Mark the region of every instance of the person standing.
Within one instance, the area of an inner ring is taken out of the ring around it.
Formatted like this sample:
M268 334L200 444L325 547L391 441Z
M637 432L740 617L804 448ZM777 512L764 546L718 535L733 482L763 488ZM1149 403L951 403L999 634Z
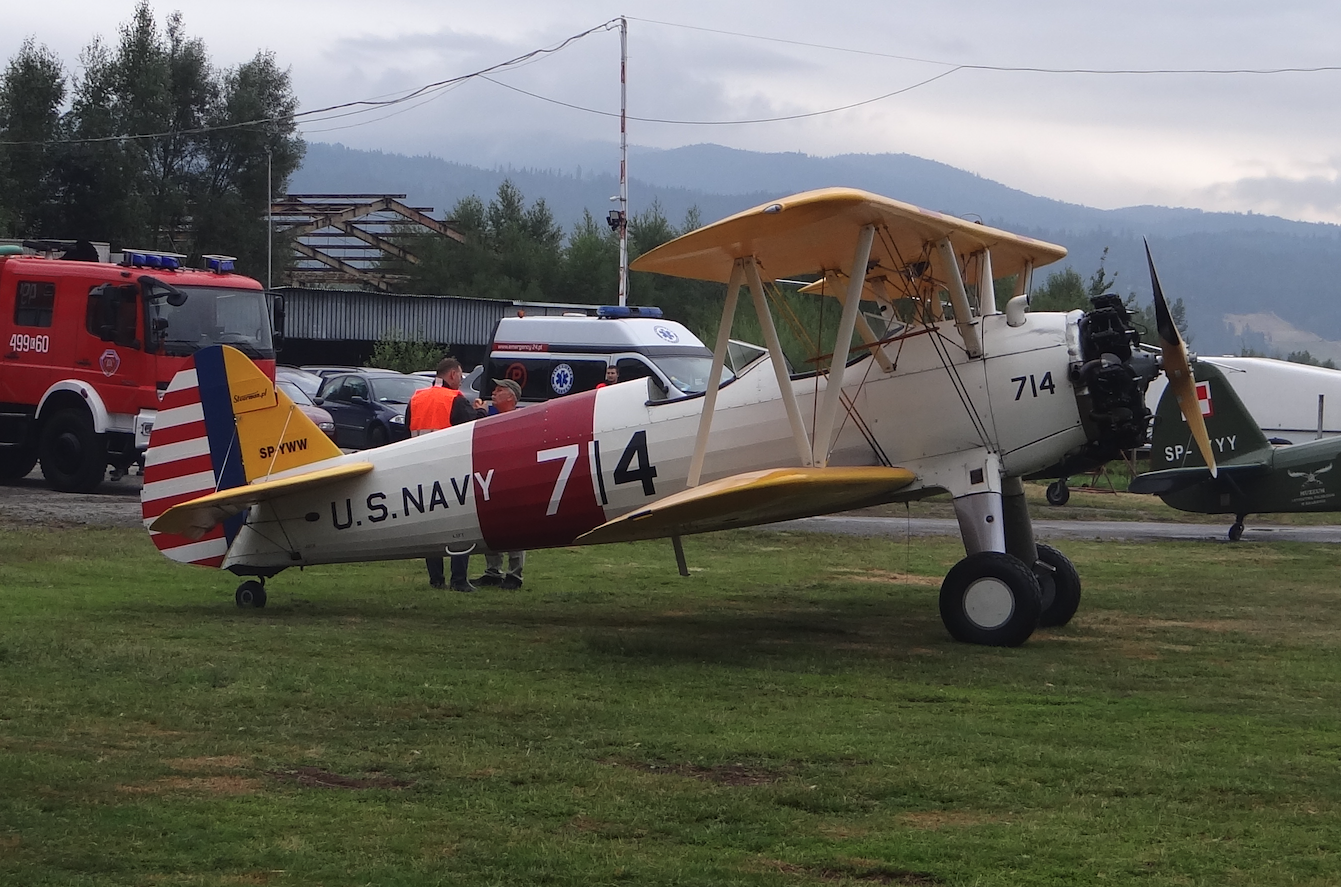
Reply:
M597 389L616 384L620 381L619 376L619 368L615 365L611 364L606 367L604 381L596 385Z
M474 585L499 586L504 590L518 590L523 584L522 576L525 560L525 551L507 551L508 567L506 573L503 572L503 557L501 553L489 552L485 553L486 569L484 574L474 580ZM518 383L510 379L493 380L495 385L492 402L488 409L488 415L506 414L517 408L521 393Z
M406 408L405 420L412 436L417 436L445 428L470 422L484 415L483 402L478 400L472 404L460 389L463 372L458 360L446 356L438 363L434 385L415 392ZM469 554L451 555L450 589L460 592L472 592L476 590L468 578ZM425 558L431 587L442 588L448 584L444 579L444 559L440 556Z

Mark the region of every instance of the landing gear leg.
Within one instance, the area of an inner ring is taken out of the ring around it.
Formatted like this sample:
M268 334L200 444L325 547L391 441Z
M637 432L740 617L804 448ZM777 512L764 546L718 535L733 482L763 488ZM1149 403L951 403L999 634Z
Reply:
M1072 563L1058 550L1048 545L1037 543L1033 533L1022 481L1018 478L1008 477L1003 479L1003 513L1006 551L1024 563L1030 565L1040 587L1041 599L1040 626L1055 627L1068 623L1078 608L1081 590L1079 577Z
M1244 520L1247 514L1237 514L1235 522L1229 529L1228 534L1228 538L1230 542L1236 542L1240 540L1244 531Z
M257 608L263 608L267 600L267 595L264 586L264 578L260 579L250 579L241 583L236 590L235 599L236 605L240 608L252 607Z

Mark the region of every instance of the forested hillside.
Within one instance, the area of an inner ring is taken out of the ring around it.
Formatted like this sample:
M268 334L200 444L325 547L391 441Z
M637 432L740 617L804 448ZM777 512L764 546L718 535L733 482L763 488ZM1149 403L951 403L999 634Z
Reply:
M1291 221L1267 216L1152 207L1099 210L1034 196L932 161L898 154L818 158L797 154L763 154L703 145L667 151L636 150L630 162L632 216L657 205L660 216L679 226L693 207L708 222L788 192L832 185L853 186L1062 244L1071 252L1065 263L1088 278L1108 247L1106 269L1123 295L1134 292L1142 305L1151 299L1142 238L1149 238L1168 295L1184 299L1194 347L1206 353L1238 352L1243 347L1283 354L1306 347L1317 357L1341 358L1341 280L1336 271L1341 254L1341 227ZM473 195L489 200L504 180L510 180L527 201L544 200L555 224L569 237L588 211L599 224L619 187L614 173L502 168L488 170L435 158L355 151L338 145L310 144L305 162L293 178L293 191L388 191L408 194L412 202L434 206L447 216L461 199ZM1272 315L1298 330L1300 338L1233 330L1224 316Z

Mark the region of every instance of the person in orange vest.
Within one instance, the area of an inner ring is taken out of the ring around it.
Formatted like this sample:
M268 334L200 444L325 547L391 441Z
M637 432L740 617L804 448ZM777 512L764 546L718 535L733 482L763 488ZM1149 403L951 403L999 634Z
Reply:
M444 357L437 366L435 385L415 391L406 409L405 419L412 437L457 425L465 424L485 415L483 402L477 399L473 404L460 389L463 374L460 362L451 357ZM450 589L460 592L472 592L476 590L468 578L469 554L451 555ZM435 588L445 588L443 557L425 558L431 586Z
M605 387L608 385L618 384L619 380L619 371L617 365L610 365L606 367L604 381L597 384L596 389Z

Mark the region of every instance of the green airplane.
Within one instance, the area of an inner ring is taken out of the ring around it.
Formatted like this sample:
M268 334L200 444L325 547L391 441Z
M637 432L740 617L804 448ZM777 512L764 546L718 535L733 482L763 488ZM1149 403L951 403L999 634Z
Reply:
M1236 515L1227 537L1236 542L1243 534L1245 517L1251 513L1340 511L1341 471L1333 473L1341 447L1341 437L1330 437L1302 443L1275 445L1269 442L1220 369L1205 361L1193 365L1197 397L1218 472L1214 478L1180 413L1176 399L1167 390L1158 403L1151 446L1151 471L1134 478L1128 490L1158 495L1167 505L1188 512Z

